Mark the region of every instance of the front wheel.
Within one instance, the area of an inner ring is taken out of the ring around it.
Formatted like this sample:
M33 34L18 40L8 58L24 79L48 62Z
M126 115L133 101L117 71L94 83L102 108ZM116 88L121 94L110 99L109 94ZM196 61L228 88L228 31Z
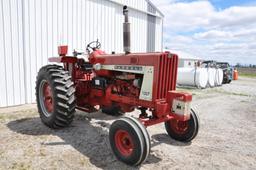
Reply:
M174 139L179 141L188 142L192 140L197 136L199 128L199 120L197 115L191 108L191 115L189 120L185 121L181 121L176 119L172 119L165 122L165 127L167 132L170 137Z
M115 121L111 126L109 132L109 139L112 150L116 157L121 161L129 165L135 166L139 165L144 162L147 158L149 154L150 150L150 141L149 136L144 126L137 119L129 117L124 117L120 119Z

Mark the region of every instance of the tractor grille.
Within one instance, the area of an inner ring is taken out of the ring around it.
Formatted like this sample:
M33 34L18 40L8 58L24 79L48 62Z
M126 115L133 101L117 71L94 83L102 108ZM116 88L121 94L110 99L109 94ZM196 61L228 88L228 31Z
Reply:
M178 56L173 54L170 57L169 55L171 54L167 53L164 53L160 55L158 65L158 73L157 80L158 78L157 85L157 94L156 92L157 99L166 98L167 92L171 90L175 90L176 88L177 71L178 61Z

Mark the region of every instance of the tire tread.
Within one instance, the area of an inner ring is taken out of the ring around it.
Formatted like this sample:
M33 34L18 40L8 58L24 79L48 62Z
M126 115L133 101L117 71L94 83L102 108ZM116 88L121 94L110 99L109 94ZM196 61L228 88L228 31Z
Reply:
M41 119L43 122L45 124L49 127L53 128L57 128L66 127L70 125L73 120L75 111L76 104L75 91L74 84L71 79L69 72L64 70L63 67L56 65L47 65L42 67L39 71L37 78L36 85L36 94L38 111L39 111ZM52 115L51 119L47 119L44 115L42 111L41 107L39 103L39 89L38 85L39 85L41 79L47 79L53 86L54 100L56 103L53 115Z

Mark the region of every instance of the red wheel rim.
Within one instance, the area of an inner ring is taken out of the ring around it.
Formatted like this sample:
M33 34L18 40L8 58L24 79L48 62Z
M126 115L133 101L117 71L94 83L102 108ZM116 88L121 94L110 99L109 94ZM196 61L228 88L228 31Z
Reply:
M132 139L130 135L127 131L122 130L118 130L115 135L115 141L116 147L123 156L130 156L132 154L134 147L134 145Z
M174 119L173 119L171 120L170 121L170 128L177 134L185 134L187 131L189 127L189 125L188 121L182 121Z
M48 113L52 113L53 111L53 102L52 91L50 86L48 82L45 82L43 85L42 89L43 101L45 108Z

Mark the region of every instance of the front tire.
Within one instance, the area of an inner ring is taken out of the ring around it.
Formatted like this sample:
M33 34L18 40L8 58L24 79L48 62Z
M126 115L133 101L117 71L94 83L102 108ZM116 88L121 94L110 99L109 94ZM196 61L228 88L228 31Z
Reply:
M110 144L114 154L115 154L116 158L125 163L132 166L137 166L144 162L147 158L149 154L150 150L150 143L149 136L144 126L139 121L129 117L124 117L120 119L115 121L111 126L109 132L109 138Z
M38 73L36 84L36 98L38 110L41 119L44 124L51 128L59 128L69 126L73 120L75 111L75 91L74 84L71 79L69 75L68 71L63 70L62 66L52 65L48 65L41 68Z
M186 121L182 121L174 119L172 119L168 121L165 122L165 127L167 132L170 137L176 140L185 142L189 142L194 139L197 135L199 130L199 120L197 114L191 108L191 114L190 119Z

